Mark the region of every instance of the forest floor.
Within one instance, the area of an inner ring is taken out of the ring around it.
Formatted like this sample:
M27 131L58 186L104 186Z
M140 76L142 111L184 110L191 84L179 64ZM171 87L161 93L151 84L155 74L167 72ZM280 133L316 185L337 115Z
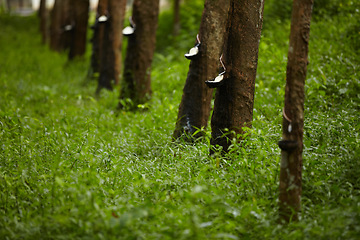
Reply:
M206 129L204 137L195 142L171 141L189 62L182 56L193 43L193 31L189 41L182 34L176 42L159 46L155 55L152 73L153 96L150 102L139 106L137 111L117 111L119 88L112 92L104 91L99 98L95 97L96 81L84 82L89 66L90 50L85 58L68 62L65 54L54 53L41 43L37 18L0 15L0 239L291 239L358 239L360 232L360 191L359 110L360 94L358 46L355 20L345 14L329 19L313 21L311 27L308 71L306 85L302 209L300 221L281 226L278 220L278 195L280 150L276 144L281 137L281 127L289 30L289 21L270 24L265 21L260 45L253 127L239 144L234 144L228 156L209 156L210 129ZM167 42L162 21L159 26L159 43Z

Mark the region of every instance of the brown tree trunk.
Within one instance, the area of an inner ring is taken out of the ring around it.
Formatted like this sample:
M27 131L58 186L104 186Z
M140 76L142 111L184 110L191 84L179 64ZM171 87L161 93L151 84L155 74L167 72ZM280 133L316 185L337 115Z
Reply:
M8 13L12 12L11 11L11 0L6 0L7 5L6 3Z
M71 46L73 35L75 28L75 23L73 17L73 11L74 11L71 7L71 1L74 1L72 0L62 0L63 1L62 16L62 20L63 24L61 27L62 32L61 39L63 40L61 40L63 47L64 50L69 50Z
M93 35L91 39L92 47L91 63L88 75L89 78L93 77L94 74L100 72L100 60L102 45L102 41L104 34L105 24L100 24L98 20L99 17L108 15L107 6L109 1L105 0L99 0L97 10L96 20L93 26L92 27L93 31Z
M113 68L113 76L115 84L116 85L120 84L119 83L119 77L121 68L122 46L122 41L123 37L122 32L125 14L126 6L126 0L110 0L110 2L109 7L110 7L109 11L112 19L111 20L111 32L112 32L111 36L112 40L111 40L114 57Z
M98 83L97 93L104 88L109 90L113 90L113 84L119 84L119 77L121 66L121 54L122 36L123 22L125 14L126 4L126 0L108 0L107 12L108 14L108 21L99 25L104 25L104 29L100 37L101 41L100 56L100 73Z
M72 32L72 37L70 49L69 54L69 59L72 59L77 56L82 56L85 54L86 48L87 32L89 13L89 0L72 0L71 2L72 16L72 21L74 25L74 29Z
M174 16L173 31L173 35L176 36L179 34L180 30L180 0L174 0Z
M199 39L201 42L199 56L191 61L185 85L183 90L183 94L178 113L178 117L175 130L173 136L174 139L179 138L182 134L193 135L196 130L207 126L211 109L212 90L206 86L205 81L210 79L217 75L218 73L219 58L222 52L226 27L226 23L230 4L230 0L222 0L216 1L206 0L204 8L199 33Z
M227 79L224 80L224 84L218 88L216 93L213 113L211 121L212 131L211 146L221 145L224 152L227 152L232 140L238 134L243 134L243 126L251 127L252 123L255 84L258 56L258 50L262 26L264 0L247 0L241 1L235 0L231 0L228 25L228 38L226 44L224 56L224 61L226 68ZM224 137L225 129L232 131Z
M44 45L47 41L48 37L48 30L47 25L48 13L46 5L46 0L41 0L40 3L39 10L40 26L40 30L42 38L42 42Z
M72 0L62 0L61 17L61 27L60 44L62 48L62 50L69 50L71 46L72 38L75 26L75 23L72 16L73 16L71 5L70 6Z
M61 50L60 44L61 26L61 9L62 1L60 0L55 0L53 8L51 12L51 16L50 35L50 47L52 50L59 51Z
M302 161L303 139L304 113L304 99L305 95L304 88L306 76L308 60L308 46L310 30L310 24L313 0L293 0L293 6L291 24L291 29L289 46L286 78L285 97L285 106L283 112L283 140L279 141L279 146L281 150L280 184L279 187L280 193L279 197L280 209L280 217L287 222L298 219L298 214L301 208L302 176Z
M136 26L135 32L128 39L127 53L126 55L124 72L123 83L120 95L120 99L125 99L130 98L135 105L146 102L151 97L151 80L150 76L151 70L151 65L155 49L157 24L159 11L159 0L134 0L132 18ZM119 107L122 108L122 101L120 101Z
M63 51L69 48L71 43L71 37L74 25L71 18L70 9L70 0L55 0L55 1L51 16L50 35L50 49L57 51Z

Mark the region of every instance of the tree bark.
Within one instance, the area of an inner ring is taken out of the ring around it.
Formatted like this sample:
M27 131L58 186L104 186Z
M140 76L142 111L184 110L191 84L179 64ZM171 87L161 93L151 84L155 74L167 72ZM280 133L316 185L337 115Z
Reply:
M302 176L302 162L303 140L304 112L304 101L305 95L304 88L306 76L308 60L308 46L310 30L310 24L313 2L313 0L293 0L293 6L291 24L291 28L286 76L285 99L285 106L283 112L283 132L282 136L283 140L278 143L281 150L280 184L279 187L280 192L279 199L280 209L279 207L280 218L288 222L291 220L298 220L298 214L301 208Z
M100 71L100 60L102 45L102 41L104 33L105 25L99 23L98 18L103 15L108 15L107 10L107 4L108 4L107 0L99 0L97 10L96 19L94 24L91 28L93 29L93 35L91 39L92 47L92 51L90 67L88 74L88 77L91 78L93 77L95 73L99 73Z
M48 37L48 30L47 26L48 18L48 13L46 5L46 0L41 0L40 3L39 10L40 26L40 30L42 38L42 42L44 45L47 41Z
M135 105L145 103L151 96L152 91L151 88L151 67L153 56L155 50L156 36L156 32L158 20L159 8L159 0L134 0L132 18L136 26L135 33L128 37L128 42L123 79L123 83L120 94L120 100L119 107L122 108L122 99L131 99Z
M258 50L262 26L264 0L245 0L241 1L235 0L231 0L228 25L228 37L225 48L224 61L226 67L227 77L223 85L218 88L216 93L213 113L211 121L212 131L211 146L221 146L223 151L227 152L233 138L244 132L243 127L252 127L253 107L256 75L258 56ZM226 130L230 131L225 137Z
M218 73L219 58L222 52L225 36L226 25L230 2L230 0L221 0L217 1L207 0L204 7L199 33L199 38L201 42L199 56L190 63L188 74L184 88L181 102L179 108L177 121L173 137L174 139L178 138L185 133L188 135L193 135L197 129L206 128L209 118L211 107L211 102L213 90L206 86L205 81L210 79L217 75Z
M176 36L179 34L180 30L180 0L174 0L174 16L173 31L173 35Z
M126 0L110 0L109 10L111 17L112 15L111 28L111 32L114 34L111 34L112 42L111 40L112 44L111 46L113 50L114 57L113 70L114 80L116 85L120 84L119 83L119 78L121 67L121 61L122 53L121 55L122 45L122 41L123 37L122 32L125 14L126 6Z
M100 66L100 73L98 83L97 93L104 88L109 90L113 90L113 84L119 84L119 77L121 66L121 55L122 35L123 23L125 14L126 4L126 0L108 0L107 8L108 18L108 22L99 25L104 25L101 38L100 59L101 59Z
M11 11L11 0L6 0L7 10L9 14Z
M72 38L75 26L75 23L72 16L72 9L70 5L72 0L62 0L61 17L61 28L60 43L62 50L66 51L70 49L72 40Z
M61 6L63 2L60 0L55 0L53 8L51 12L51 16L50 35L50 48L55 51L60 51L61 49L60 45L61 25Z
M50 35L50 48L55 51L61 52L69 48L71 43L71 37L73 29L67 29L68 26L73 26L74 24L72 21L70 13L70 5L69 7L70 1L68 0L55 0L55 1L51 16Z
M72 59L77 56L82 56L85 54L86 48L87 33L89 13L89 0L73 0L71 1L72 21L74 25L74 31L72 31L72 37L69 54L69 59Z

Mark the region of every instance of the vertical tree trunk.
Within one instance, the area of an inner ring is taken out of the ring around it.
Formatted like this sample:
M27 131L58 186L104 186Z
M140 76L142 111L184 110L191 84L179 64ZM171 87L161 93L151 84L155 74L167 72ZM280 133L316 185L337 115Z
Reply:
M191 135L198 129L206 127L209 119L212 95L213 91L205 85L205 81L210 79L217 75L218 73L219 58L222 52L226 27L226 23L230 4L230 0L222 0L216 1L206 0L199 32L199 38L201 42L199 56L190 62L189 70L185 85L183 90L183 94L178 113L178 117L175 130L173 136L174 139L178 138L184 133Z
M126 6L126 0L110 0L109 8L110 6L109 12L112 17L111 24L111 40L114 57L113 68L112 66L113 72L113 78L116 86L119 84L119 78L121 67L121 61L122 53L121 55L122 45L122 41L123 37L122 32L125 14Z
M174 0L174 16L173 31L173 35L176 36L179 34L180 30L180 0Z
M303 139L304 111L304 98L305 96L304 89L308 60L308 47L310 28L310 24L313 0L293 0L293 6L291 24L291 29L289 46L286 78L285 97L285 105L283 113L283 140L278 143L281 150L281 158L280 181L279 189L280 191L279 199L280 203L280 217L288 223L291 219L298 220L298 213L301 209L302 175L302 161Z
M55 0L54 6L52 12L51 18L50 33L50 49L57 51L63 51L69 48L71 41L71 37L73 29L70 27L74 24L72 21L70 11L70 0Z
M100 24L98 20L99 17L105 15L103 16L108 15L107 10L107 4L108 4L107 0L99 0L97 10L96 19L94 24L92 27L93 31L93 35L91 39L92 45L92 51L90 67L88 75L88 77L93 77L94 74L100 72L100 60L102 44L102 41L104 33L105 26L104 24Z
M86 48L86 42L88 22L89 12L89 0L72 0L71 2L72 14L72 21L74 25L74 31L72 31L72 37L70 49L69 54L69 59L72 59L77 56L82 56L85 54Z
M7 7L7 10L9 14L11 11L11 0L6 0L7 5L6 3Z
M74 10L71 6L71 1L74 1L72 0L62 0L61 19L62 17L61 23L62 21L61 30L61 41L62 49L66 51L70 49L72 41L74 30L75 32L75 23L73 18L73 14Z
M150 76L151 72L151 65L155 49L157 24L159 11L159 0L134 0L132 18L136 26L136 30L128 39L128 44L124 72L123 83L120 95L120 99L125 99L130 98L135 105L146 102L151 97L151 80ZM120 100L119 108L123 107Z
M47 41L48 37L48 30L47 25L48 13L46 5L46 0L41 0L40 3L39 10L40 26L40 30L42 38L42 42L44 45Z
M228 76L223 85L218 88L216 93L215 100L214 109L211 121L212 131L211 145L215 146L218 145L223 147L223 151L227 152L231 143L230 140L237 136L232 133L224 137L225 129L232 131L236 134L243 133L243 126L251 127L253 115L253 108L255 84L258 56L258 50L262 26L264 0L245 0L241 1L235 0L231 0L231 4L229 13L228 32L228 40L227 38L224 60Z
M108 0L107 13L108 11L108 21L104 24L104 28L99 45L101 45L100 52L100 73L98 83L97 93L99 93L101 89L106 88L104 89L113 90L113 84L119 84L119 77L121 66L121 54L122 36L123 22L125 14L126 4L126 0Z
M51 12L51 16L50 35L50 47L52 50L59 51L61 50L60 44L61 26L62 25L61 20L61 6L63 2L60 0L55 0L53 8Z

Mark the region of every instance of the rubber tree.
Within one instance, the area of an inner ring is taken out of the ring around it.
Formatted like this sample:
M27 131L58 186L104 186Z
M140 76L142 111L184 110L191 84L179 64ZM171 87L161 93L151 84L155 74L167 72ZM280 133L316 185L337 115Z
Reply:
M195 59L191 60L187 77L183 91L182 99L179 107L177 120L175 130L173 134L173 139L179 138L181 136L185 133L189 136L193 135L197 130L197 129L206 128L209 119L211 107L211 102L214 91L206 86L205 81L217 75L219 67L219 58L222 53L224 41L226 33L226 25L230 3L230 0L221 0L217 1L207 0L205 3L200 26L198 38L201 43L199 52Z
M55 2L51 13L50 36L50 47L52 50L60 52L69 49L71 41L71 37L73 29L74 24L71 18L70 9L70 0L55 0Z
M244 133L243 127L251 127L252 123L256 73L257 69L258 55L258 51L262 26L263 14L264 0L231 0L228 24L228 35L224 52L224 62L226 69L226 77L223 81L223 85L217 88L215 98L213 114L211 120L212 133L211 142L212 146L221 146L223 151L227 152L231 143L231 139L235 138L239 134ZM215 148L211 147L210 152Z
M280 217L287 222L291 220L297 220L301 207L302 177L302 162L303 140L304 112L304 105L305 93L304 88L308 62L308 48L310 29L310 24L313 2L313 0L294 0L291 21L291 27L286 75L285 98L285 105L283 110L282 139L279 143L281 150L281 157L280 180L279 188L280 192L279 197L280 213Z
M6 4L8 13L12 12L11 11L11 0L6 0Z
M98 3L96 16L95 23L90 27L93 31L93 33L91 39L92 53L91 55L90 66L87 77L89 79L94 77L96 73L100 73L100 61L102 42L102 38L105 27L105 24L100 24L98 20L100 16L107 16L108 14L107 8L108 0L99 0Z
M151 86L151 66L156 44L156 34L159 10L159 0L133 0L132 19L135 25L135 32L128 37L128 43L124 66L124 70L123 79L120 92L120 97L119 108L124 108L124 100L130 99L135 106L144 103L150 99L152 93Z
M71 32L71 40L69 54L69 59L72 59L78 56L83 56L86 50L87 34L88 23L89 13L89 0L72 0L70 4L71 15L73 27L73 29Z
M181 25L180 24L180 0L174 0L173 12L174 16L173 29L173 35L176 36L179 34Z
M126 0L107 0L107 8L104 8L103 13L108 19L103 23L99 23L99 25L104 25L104 29L100 32L103 34L99 37L101 39L98 45L101 45L99 59L100 59L99 70L98 86L96 91L99 93L101 89L105 89L112 90L115 83L115 85L119 84L119 78L121 67L121 61L122 31L126 7Z
M48 19L48 13L46 5L46 0L41 0L40 2L38 14L40 21L40 31L42 38L42 42L44 45L47 41L48 37L48 29L47 25Z

